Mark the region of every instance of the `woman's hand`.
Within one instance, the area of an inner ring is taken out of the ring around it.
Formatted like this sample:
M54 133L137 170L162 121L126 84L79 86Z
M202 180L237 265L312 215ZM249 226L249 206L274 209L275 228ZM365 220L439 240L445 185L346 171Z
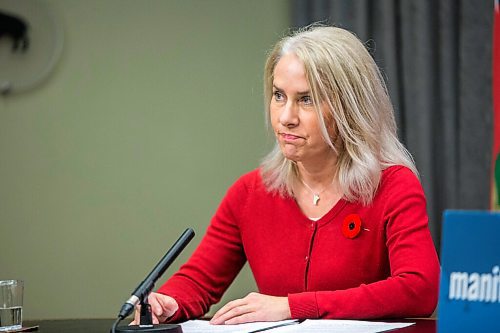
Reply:
M179 307L177 302L172 297L157 293L153 292L148 296L148 303L150 304L151 308L153 324L157 324L161 323L165 321L170 317L177 311ZM134 320L129 325L139 325L140 321L140 307L136 307Z
M290 319L291 316L287 297L280 297L270 296L252 292L242 299L238 299L230 302L217 311L210 322L212 324L237 324L249 322L264 321L276 321Z

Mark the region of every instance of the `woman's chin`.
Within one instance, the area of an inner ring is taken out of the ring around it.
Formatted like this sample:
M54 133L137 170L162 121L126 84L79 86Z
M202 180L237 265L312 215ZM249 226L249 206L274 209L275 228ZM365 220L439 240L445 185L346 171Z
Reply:
M301 156L300 149L297 149L297 147L293 145L283 145L280 147L284 157L289 160L294 162L298 162L301 160Z
M292 161L293 162L298 162L300 159L298 155L294 154L288 154L284 152L284 157L288 160Z

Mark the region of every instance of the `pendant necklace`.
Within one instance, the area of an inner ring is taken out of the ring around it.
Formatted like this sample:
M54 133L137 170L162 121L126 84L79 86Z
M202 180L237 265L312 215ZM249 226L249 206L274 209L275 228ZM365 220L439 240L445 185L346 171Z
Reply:
M326 187L321 190L322 191L316 192L307 184L301 179L300 179L302 183L313 195L313 204L314 206L318 206L318 203L320 199L320 194L324 192L328 187L330 185L324 186Z

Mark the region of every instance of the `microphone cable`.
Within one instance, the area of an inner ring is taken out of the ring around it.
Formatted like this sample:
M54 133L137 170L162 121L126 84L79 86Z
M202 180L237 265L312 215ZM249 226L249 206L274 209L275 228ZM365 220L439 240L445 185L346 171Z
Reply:
M118 318L116 320L113 324L111 329L111 333L116 333L115 331L117 326L122 320L123 318L120 316L118 316Z

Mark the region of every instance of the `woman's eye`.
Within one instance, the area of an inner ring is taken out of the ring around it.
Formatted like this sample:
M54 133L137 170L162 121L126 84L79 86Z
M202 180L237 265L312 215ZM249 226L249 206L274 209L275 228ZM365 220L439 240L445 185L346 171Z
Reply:
M277 101L282 101L284 98L283 94L281 92L277 91L276 91L272 94L274 95L274 99Z
M313 103L312 98L309 96L303 96L301 99L302 103L304 103L306 105L312 105Z

